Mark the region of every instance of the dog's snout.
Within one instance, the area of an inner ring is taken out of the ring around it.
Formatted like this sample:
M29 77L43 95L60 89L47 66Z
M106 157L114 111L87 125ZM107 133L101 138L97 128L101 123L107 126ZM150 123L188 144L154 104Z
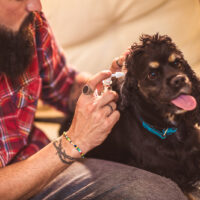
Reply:
M177 75L173 77L172 77L170 81L170 85L175 88L179 88L183 86L187 83L188 79L186 75Z

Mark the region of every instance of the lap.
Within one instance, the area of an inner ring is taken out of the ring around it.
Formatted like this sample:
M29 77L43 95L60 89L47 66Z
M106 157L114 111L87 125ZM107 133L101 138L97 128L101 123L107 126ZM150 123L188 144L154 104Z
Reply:
M41 200L39 199L54 200L56 199L61 200L65 199L74 200L86 199L105 200L113 200L111 199L120 200L124 199L127 200L173 200L186 200L184 195L175 183L168 179L152 173L143 170L117 163L106 161L94 159L86 159L82 162L76 162L72 164L45 187L46 188L30 200Z

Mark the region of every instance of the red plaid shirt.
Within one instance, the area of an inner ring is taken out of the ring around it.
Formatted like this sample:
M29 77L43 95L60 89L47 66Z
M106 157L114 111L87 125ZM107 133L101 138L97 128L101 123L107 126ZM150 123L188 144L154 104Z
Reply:
M12 84L12 82L3 74L0 75L0 166L5 166L13 162L26 159L49 143L49 140L44 133L33 125L35 112L36 110L38 99L40 98L45 102L53 106L62 111L67 111L69 90L74 81L75 71L67 67L65 61L63 54L61 53L56 44L48 24L42 13L35 12L35 16L33 24L30 25L30 29L34 35L35 43L35 54L33 60L28 69L19 79L19 83L17 86Z

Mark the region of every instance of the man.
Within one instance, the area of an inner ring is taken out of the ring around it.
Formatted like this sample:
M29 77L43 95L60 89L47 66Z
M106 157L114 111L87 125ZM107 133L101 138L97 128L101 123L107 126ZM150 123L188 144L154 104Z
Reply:
M82 158L90 150L103 142L118 119L120 115L116 108L117 94L111 90L99 97L94 97L93 92L101 81L111 75L110 71L100 72L88 80L77 103L74 118L69 131L55 141L50 143L44 133L33 125L34 115L39 97L44 101L63 111L67 111L71 101L70 97L74 87L84 83L88 78L67 67L63 56L55 42L47 22L41 11L41 0L0 0L0 122L0 199L105 199L158 199L181 199L185 198L175 184L159 176L130 167L105 161L87 160L80 162L73 162ZM156 193L149 194L156 187Z

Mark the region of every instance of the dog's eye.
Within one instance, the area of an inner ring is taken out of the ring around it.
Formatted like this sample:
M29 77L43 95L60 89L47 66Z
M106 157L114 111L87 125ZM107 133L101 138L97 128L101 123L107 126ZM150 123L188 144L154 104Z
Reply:
M173 64L177 66L178 66L179 62L178 61L174 61Z
M158 75L158 73L156 72L150 72L148 75L148 79L153 80L157 79Z
M172 64L175 66L179 66L180 62L177 58Z

